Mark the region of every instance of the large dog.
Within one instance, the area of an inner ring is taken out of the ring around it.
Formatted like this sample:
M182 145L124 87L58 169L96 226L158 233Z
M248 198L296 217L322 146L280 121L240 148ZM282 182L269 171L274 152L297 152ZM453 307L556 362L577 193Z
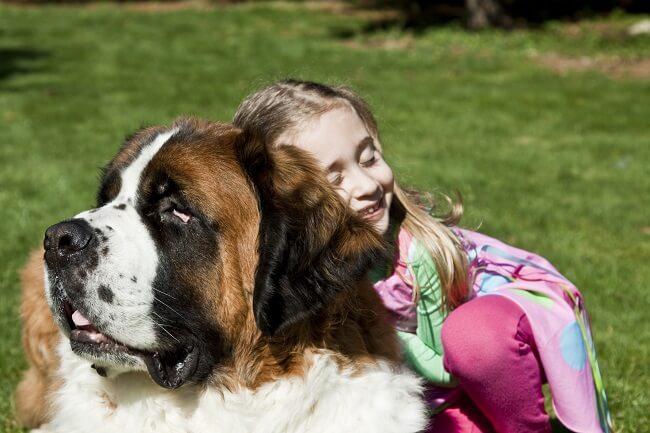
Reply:
M19 420L44 432L116 432L120 433L207 432L416 432L427 424L418 379L400 366L398 343L365 272L382 249L382 239L343 204L308 155L293 147L268 148L252 135L228 125L182 118L169 127L146 128L131 137L104 170L96 207L49 228L44 239L44 261L35 254L23 275L23 341L30 366L15 395Z

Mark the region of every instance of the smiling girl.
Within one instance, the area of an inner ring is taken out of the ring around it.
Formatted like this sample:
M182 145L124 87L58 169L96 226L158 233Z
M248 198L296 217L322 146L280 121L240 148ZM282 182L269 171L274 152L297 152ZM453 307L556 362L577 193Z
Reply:
M551 432L551 425L544 407L543 384L549 382L557 417L574 432L609 432L610 424L602 383L580 292L545 259L483 235L458 228L463 207L454 203L450 214L434 218L422 207L419 195L408 193L400 187L383 157L376 121L365 101L349 89L310 82L288 80L274 84L251 95L238 108L234 121L237 126L253 131L272 145L293 145L313 154L327 174L327 178L350 207L371 223L395 247L392 263L378 264L375 288L387 308L404 346L405 358L415 370L428 380L426 396L434 415L428 431L451 432Z

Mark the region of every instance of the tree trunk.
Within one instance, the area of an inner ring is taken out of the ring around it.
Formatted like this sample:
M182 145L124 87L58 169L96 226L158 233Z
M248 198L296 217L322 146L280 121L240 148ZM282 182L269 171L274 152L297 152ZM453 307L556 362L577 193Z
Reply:
M503 9L497 0L465 0L465 4L467 12L467 27L473 30L478 30L490 27L510 27L512 24L512 20L508 15L504 13Z

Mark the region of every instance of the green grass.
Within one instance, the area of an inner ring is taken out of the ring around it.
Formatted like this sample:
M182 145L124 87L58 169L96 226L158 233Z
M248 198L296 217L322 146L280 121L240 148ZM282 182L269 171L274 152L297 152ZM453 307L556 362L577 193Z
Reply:
M460 190L466 199L465 225L543 254L582 289L592 316L595 338L616 424L620 432L648 432L650 421L650 327L646 324L650 307L650 176L650 81L588 70L558 75L538 64L547 54L635 62L650 53L650 37L627 38L622 29L635 18L623 15L577 25L554 23L535 31L468 33L454 26L436 27L415 35L392 29L369 34L361 32L366 23L363 17L343 16L291 6L250 6L168 12L140 12L109 5L93 7L0 7L0 332L0 430L18 432L12 417L11 394L25 364L19 343L18 300L18 272L30 249L40 244L45 227L92 205L98 168L110 158L125 135L143 124L164 123L183 113L228 121L239 101L252 90L275 79L291 76L352 85L371 101L379 120L388 157L401 181L427 190Z

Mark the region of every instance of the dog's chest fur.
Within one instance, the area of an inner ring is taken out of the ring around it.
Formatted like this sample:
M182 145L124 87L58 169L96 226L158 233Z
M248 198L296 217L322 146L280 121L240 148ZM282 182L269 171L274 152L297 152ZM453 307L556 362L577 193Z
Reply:
M129 373L109 379L102 378L91 369L89 362L79 358L68 349L68 342L64 340L59 347L61 358L61 375L67 379L55 397L55 415L52 421L35 432L44 433L85 433L90 431L98 433L164 433L171 432L212 433L373 432L414 432L424 428L426 420L420 395L420 381L408 371L399 370L381 361L360 373L342 370L333 359L332 355L325 352L313 355L311 366L303 377L287 378L263 385L255 391L245 389L233 392L206 387L187 386L173 392L156 386L145 374Z

